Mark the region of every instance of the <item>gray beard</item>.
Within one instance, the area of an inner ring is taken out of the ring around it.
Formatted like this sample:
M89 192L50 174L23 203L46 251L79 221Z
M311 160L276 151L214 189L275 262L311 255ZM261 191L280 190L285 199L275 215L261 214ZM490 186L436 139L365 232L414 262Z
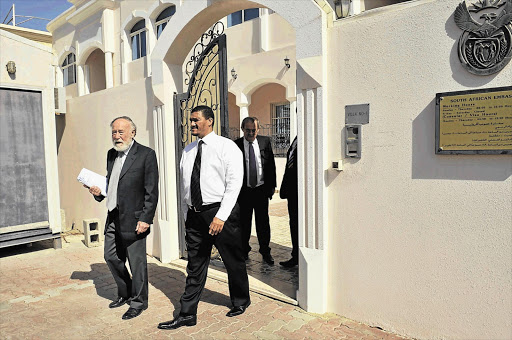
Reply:
M115 142L113 142L113 147L116 151L121 152L123 152L127 150L130 146L131 140L129 144L128 142L127 144L123 142L121 146L117 146Z

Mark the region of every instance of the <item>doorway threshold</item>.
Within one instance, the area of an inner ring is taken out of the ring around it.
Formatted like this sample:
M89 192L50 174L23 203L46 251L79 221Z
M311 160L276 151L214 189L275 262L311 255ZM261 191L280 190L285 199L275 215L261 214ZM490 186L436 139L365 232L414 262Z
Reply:
M249 287L250 291L255 293L269 297L274 299L280 301L293 305L298 305L297 300L292 298L286 294L266 283L253 276L248 272L249 280ZM215 261L211 261L208 271L208 278L214 279L221 282L228 283L227 274L224 269L222 264L212 263ZM182 269L186 269L187 261L183 259L179 259L171 262L170 261L170 265L178 267ZM297 292L287 292L286 293L295 295Z

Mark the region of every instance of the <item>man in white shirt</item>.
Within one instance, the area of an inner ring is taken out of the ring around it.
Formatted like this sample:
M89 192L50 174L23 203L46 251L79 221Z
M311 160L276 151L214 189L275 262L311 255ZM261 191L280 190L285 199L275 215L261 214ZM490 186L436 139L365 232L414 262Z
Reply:
M187 275L185 291L181 298L181 309L179 315L171 321L160 323L158 329L174 329L184 326L194 326L197 321L197 306L206 281L212 246L216 246L222 258L228 274L230 296L233 307L226 315L230 317L242 314L250 304L248 279L242 246L242 238L239 226L240 210L236 201L243 182L243 164L241 152L232 140L216 135L213 131L214 117L212 109L207 106L198 106L193 109L190 116L190 124L191 134L199 139L188 145L183 152L180 165L183 213L185 217L186 239L188 256Z

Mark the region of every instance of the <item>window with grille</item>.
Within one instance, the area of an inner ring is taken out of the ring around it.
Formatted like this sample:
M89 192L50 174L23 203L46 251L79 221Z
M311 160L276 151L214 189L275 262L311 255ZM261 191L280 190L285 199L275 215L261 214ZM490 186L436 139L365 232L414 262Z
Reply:
M69 53L65 59L62 65L63 77L63 86L66 86L71 84L76 83L76 61L75 54L73 53Z
M286 153L288 148L290 144L290 105L288 102L286 103L271 104L271 134L272 144L273 150L275 157L286 157Z
M146 35L145 18L136 23L133 27L130 32L131 43L132 49L132 61L140 58L146 56Z

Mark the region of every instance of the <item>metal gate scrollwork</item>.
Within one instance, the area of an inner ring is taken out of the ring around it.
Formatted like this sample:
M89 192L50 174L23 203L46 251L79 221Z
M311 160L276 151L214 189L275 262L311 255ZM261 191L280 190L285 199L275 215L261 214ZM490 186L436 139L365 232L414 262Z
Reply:
M175 152L178 168L183 148L193 141L189 126L189 121L191 110L198 105L206 105L212 108L214 115L214 130L216 134L228 137L228 109L227 68L226 39L223 22L217 22L212 28L202 35L198 43L194 46L190 59L185 65L185 84L187 92L179 94L174 94L174 106L176 135ZM181 213L179 213L179 249L181 257L185 257L186 252L184 220ZM180 176L177 176L177 209L181 210Z
M179 126L181 130L181 146L183 147L192 141L192 137L190 133L189 124L190 111L196 106L201 105L206 105L211 107L214 113L215 117L214 131L219 135L228 137L227 88L227 74L226 37L224 34L224 26L221 22L217 22L211 29L202 35L200 40L195 46L189 61L185 64L185 73L186 75L185 84L188 88L187 92L180 94L175 94L175 104L179 107L175 108L176 116L181 117Z

